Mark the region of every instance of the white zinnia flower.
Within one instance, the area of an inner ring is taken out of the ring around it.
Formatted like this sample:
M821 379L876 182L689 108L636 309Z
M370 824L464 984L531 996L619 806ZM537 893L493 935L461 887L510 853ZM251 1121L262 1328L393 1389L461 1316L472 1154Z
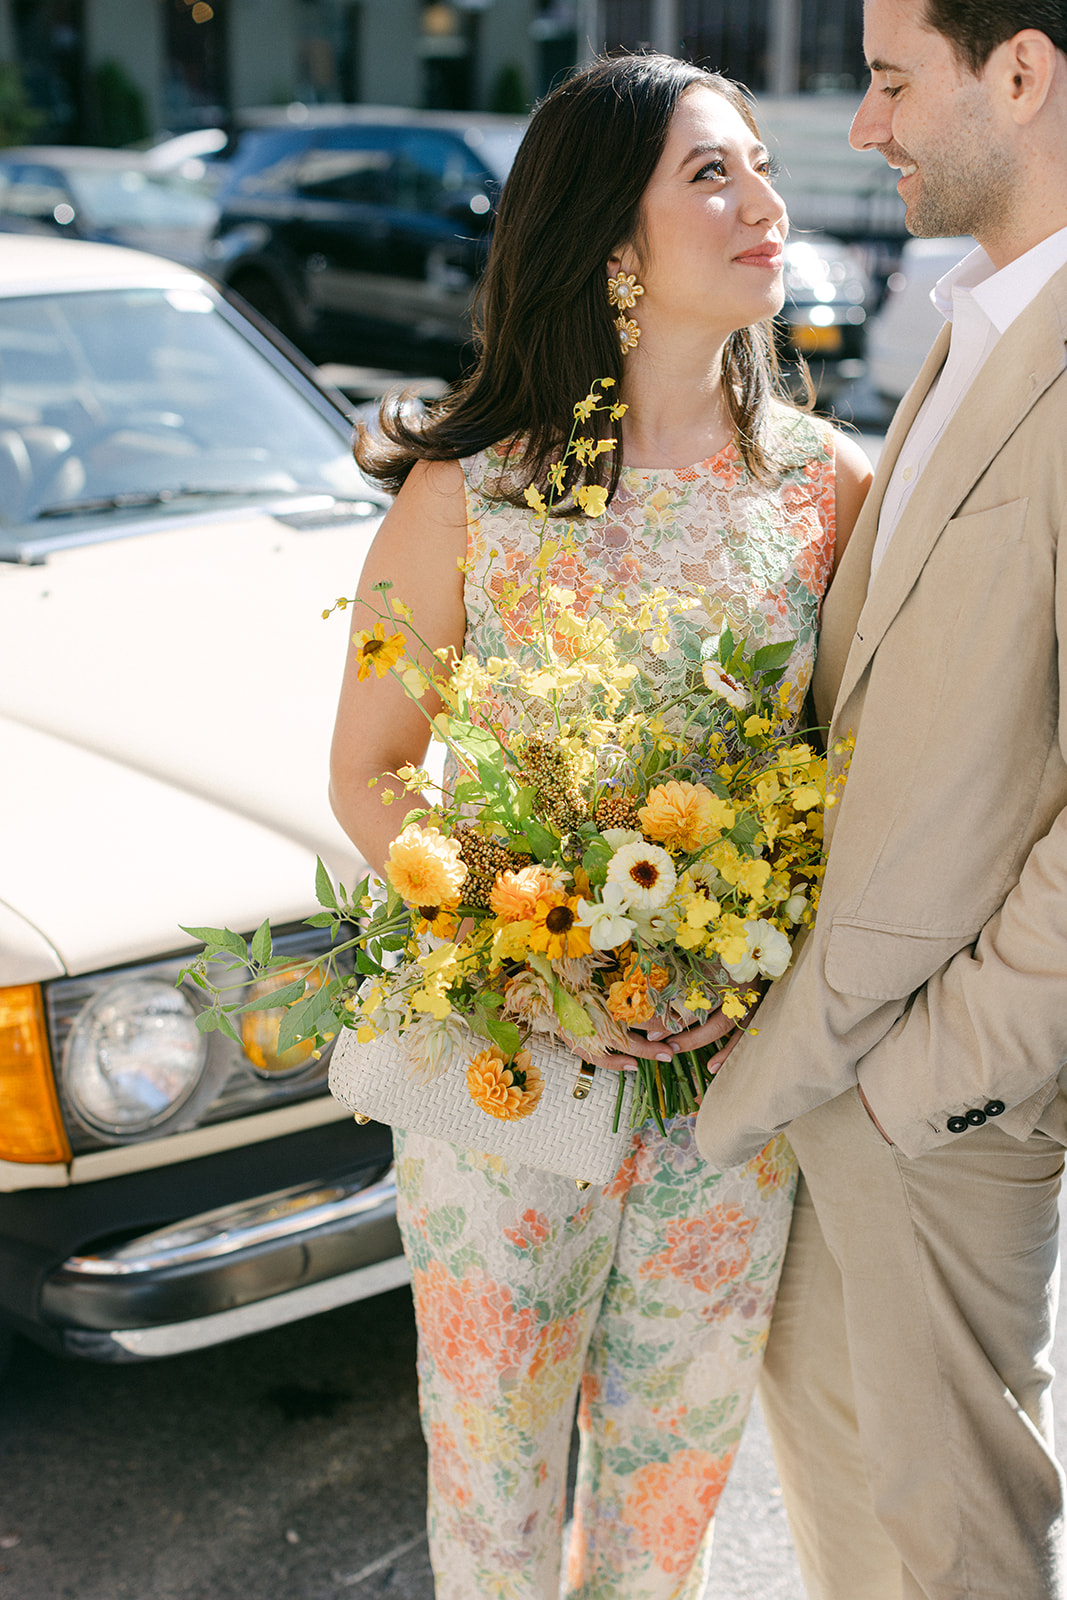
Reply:
M610 880L604 884L600 903L580 900L577 909L578 922L589 928L590 942L594 949L601 950L613 949L626 942L636 927L635 922L624 914L629 908L629 903L620 884Z
M664 906L670 897L676 882L676 873L670 855L662 848L641 839L624 845L612 856L607 869L607 882L618 884L622 891L626 907L647 910L654 910Z
M742 711L752 703L752 696L741 682L726 672L718 662L711 660L705 660L702 666L702 677L707 688L727 701L735 710Z
M738 963L723 963L724 969L735 983L751 982L758 974L771 979L780 977L788 966L792 952L789 938L764 919L745 922L745 930L748 948L746 954Z

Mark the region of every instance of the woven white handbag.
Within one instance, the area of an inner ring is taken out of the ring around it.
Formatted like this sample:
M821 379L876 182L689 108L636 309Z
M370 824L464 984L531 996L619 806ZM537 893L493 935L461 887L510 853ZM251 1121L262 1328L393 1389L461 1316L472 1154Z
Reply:
M609 1184L633 1141L629 1121L634 1087L632 1075L626 1072L617 1132L612 1132L620 1076L611 1070L591 1068L559 1043L535 1033L524 1043L543 1079L543 1092L537 1107L522 1120L506 1121L488 1115L471 1099L466 1083L466 1052L457 1051L447 1071L426 1085L412 1082L406 1057L386 1034L361 1044L352 1030L345 1029L334 1047L329 1070L329 1088L334 1097L357 1116L435 1137L457 1145L570 1177L582 1184ZM485 1041L471 1037L471 1053L485 1048Z

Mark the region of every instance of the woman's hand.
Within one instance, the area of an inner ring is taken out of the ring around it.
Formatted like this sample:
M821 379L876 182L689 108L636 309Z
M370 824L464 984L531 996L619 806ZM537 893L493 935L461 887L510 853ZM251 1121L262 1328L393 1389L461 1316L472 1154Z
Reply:
M762 998L762 990L741 1020L728 1016L721 1007L709 1015L703 1022L697 1023L682 1031L672 1033L669 1020L662 1016L655 1016L641 1029L630 1030L628 1037L633 1046L629 1055L618 1052L589 1058L592 1064L616 1071L636 1071L638 1058L669 1062L674 1055L696 1050L727 1037L727 1043L715 1058L716 1069L733 1050L749 1024ZM751 983L732 986L742 992L752 992L755 986Z

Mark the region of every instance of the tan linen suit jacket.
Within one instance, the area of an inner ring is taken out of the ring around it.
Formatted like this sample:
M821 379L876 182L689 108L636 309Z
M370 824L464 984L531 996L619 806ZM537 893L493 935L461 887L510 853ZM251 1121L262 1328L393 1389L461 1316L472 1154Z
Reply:
M917 412L948 351L946 327L890 427L874 484L825 603L814 688L820 721L830 724L829 744L854 731L857 744L841 802L827 817L828 863L816 922L754 1017L755 1034L742 1040L705 1096L697 1127L700 1150L720 1167L749 1158L797 1117L860 1083L888 1136L910 1157L967 1136L948 1131L947 1119L1000 1100L1002 1130L1025 1140L1037 1124L1059 1136L1067 1131L1067 1098L1059 1094L1058 1075L1067 1060L1067 613L1067 545L1062 565L1057 548L1067 513L1067 269L1062 269L1009 328L979 373L923 471L867 594L878 513L889 475Z

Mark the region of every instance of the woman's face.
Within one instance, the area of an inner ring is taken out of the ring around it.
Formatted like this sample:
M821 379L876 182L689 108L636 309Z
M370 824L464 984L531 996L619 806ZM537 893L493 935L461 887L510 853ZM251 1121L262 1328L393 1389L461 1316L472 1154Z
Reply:
M681 325L693 336L702 328L717 338L779 312L783 304L782 249L788 225L783 203L771 184L768 152L729 101L711 89L698 85L684 94L673 116L663 151L643 196L640 258L632 245L617 253L625 271L636 271L646 290L635 311L643 335Z

